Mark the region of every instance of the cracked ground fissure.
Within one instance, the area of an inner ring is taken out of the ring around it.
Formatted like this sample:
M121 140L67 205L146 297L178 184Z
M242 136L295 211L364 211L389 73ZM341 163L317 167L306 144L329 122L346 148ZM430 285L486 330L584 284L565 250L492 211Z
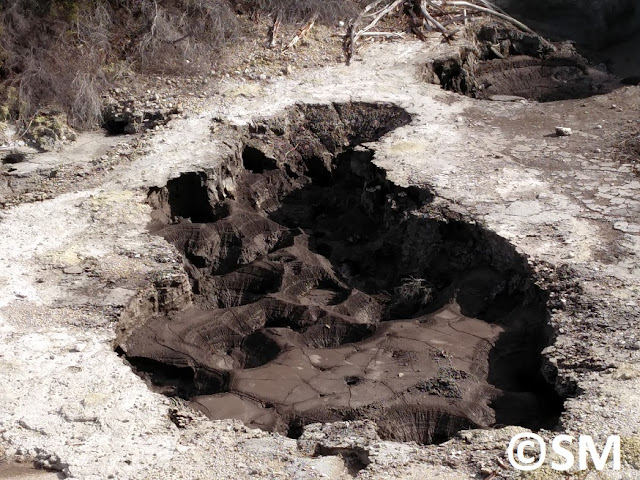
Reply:
M383 438L432 444L446 439L462 428L512 424L536 428L555 426L562 407L561 399L541 375L541 350L552 342L546 293L535 285L527 262L506 240L468 219L435 205L433 193L424 188L396 186L372 161L374 149L361 146L412 120L406 112L394 105L350 103L346 104L295 106L282 117L252 125L245 134L243 154L212 171L187 172L148 193L154 211L151 229L177 247L190 280L193 302L181 309L152 316L121 333L117 348L140 373L165 394L183 396L213 419L237 418L252 426L296 436L305 424L367 418L375 421Z

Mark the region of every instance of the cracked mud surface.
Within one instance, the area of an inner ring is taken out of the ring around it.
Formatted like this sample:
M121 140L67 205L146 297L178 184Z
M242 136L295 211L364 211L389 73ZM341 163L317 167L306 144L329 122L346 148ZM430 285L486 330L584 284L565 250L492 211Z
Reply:
M193 306L153 317L126 334L119 347L130 363L166 393L189 399L211 419L236 418L249 425L298 437L306 423L372 418L385 439L431 443L443 441L461 429L513 423L534 428L554 426L561 409L561 400L542 376L540 351L551 341L545 295L533 282L527 262L505 240L458 215L431 209L432 192L424 188L395 186L371 161L375 152L358 146L410 121L409 114L394 106L369 104L338 104L331 106L300 106L289 110L287 121L268 121L252 128L241 157L224 165L214 174L188 172L149 193L154 210L152 229L177 247L183 256L194 299Z

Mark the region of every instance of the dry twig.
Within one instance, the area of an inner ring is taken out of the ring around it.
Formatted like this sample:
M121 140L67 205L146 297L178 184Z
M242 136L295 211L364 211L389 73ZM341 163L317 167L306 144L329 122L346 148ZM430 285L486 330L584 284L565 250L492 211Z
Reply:
M495 16L511 23L520 29L529 33L535 34L535 32L521 22L506 14L500 12L494 9L480 6L474 4L466 1L456 0L446 0L442 5L451 6L466 7L466 8Z
M371 31L383 18L391 13L404 3L406 13L411 17L409 27L412 32L422 40L427 40L422 30L431 31L435 29L442 34L447 41L451 41L460 28L450 30L446 27L453 24L461 24L465 25L473 12L492 15L510 23L521 30L536 35L531 29L521 22L508 15L488 0L387 0L385 5L382 0L375 0L364 8L357 18L353 19L349 22L343 43L347 65L349 65L355 52L357 40L364 36L383 38L403 38L404 34L396 32ZM360 26L365 18L371 18L370 23L361 29ZM555 49L548 41L541 39L548 48ZM498 51L497 56L502 56Z
M356 33L355 36L354 41L357 41L358 37L362 36L362 34L367 32L373 28L382 18L395 10L399 5L403 3L404 0L395 0L377 13L375 17L371 23Z
M293 38L282 50L285 51L294 47L300 40L306 36L313 27L317 18L317 14L315 13L309 21L298 30Z
M426 7L427 3L430 5L434 5L428 0L424 0L420 1L415 1L423 17L428 21L448 40L450 40L456 32L450 32L439 22L429 13Z

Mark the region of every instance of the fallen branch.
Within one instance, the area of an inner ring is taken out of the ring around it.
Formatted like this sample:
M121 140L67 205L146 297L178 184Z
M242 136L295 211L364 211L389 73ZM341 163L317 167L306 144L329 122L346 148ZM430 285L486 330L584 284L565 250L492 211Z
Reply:
M412 8L408 8L407 10L410 16L410 28L413 33L422 41L426 41L426 37L422 31L421 32L421 27L425 26L428 32L432 30L431 26L427 23L422 18L418 18Z
M511 23L522 30L532 34L537 35L534 31L521 22L506 14L497 11L491 8L484 7L476 5L472 3L466 1L454 0L445 0L442 5L451 6L465 7L469 9L474 10L493 15Z
M419 9L422 16L429 22L444 36L447 41L451 40L455 32L450 32L437 20L429 13L426 7L426 3L432 5L430 1L426 0L427 1L417 1L414 3L418 4Z
M422 40L426 40L423 30L430 31L436 30L441 33L447 41L451 41L460 29L450 30L446 27L452 24L466 25L469 18L478 13L492 15L501 19L528 33L538 36L534 31L521 22L502 11L490 0L375 0L366 6L358 16L349 22L344 36L343 45L346 58L346 64L349 65L355 52L357 40L361 37L396 38L405 38L405 33L393 32L373 31L374 27L386 16L404 4L406 13L409 17L409 29ZM552 44L541 38L545 47L555 50ZM365 18L370 19L369 23L360 29L360 25ZM495 56L499 58L503 56L499 50L492 49Z
M356 32L356 28L364 16L367 16L369 12L378 6L384 0L375 0L364 8L356 18L349 21L343 42L343 48L346 59L346 66L350 65L353 56L355 52Z
M360 34L360 36L365 37L371 37L392 38L405 38L406 36L406 32L364 32Z
M476 0L486 7L491 9L500 13L506 14L506 12L492 3L487 0Z
M465 14L461 15L459 15L446 20L440 23L445 27L449 25L460 22L466 22L466 21L469 17L469 15Z
M313 27L317 18L317 14L314 14L310 20L302 27L298 30L293 38L283 49L283 52L294 47L300 40L306 36Z
M355 34L355 41L364 33L368 31L374 27L383 17L390 13L394 10L401 4L402 4L404 0L396 0L384 8L378 12L373 21L368 25Z

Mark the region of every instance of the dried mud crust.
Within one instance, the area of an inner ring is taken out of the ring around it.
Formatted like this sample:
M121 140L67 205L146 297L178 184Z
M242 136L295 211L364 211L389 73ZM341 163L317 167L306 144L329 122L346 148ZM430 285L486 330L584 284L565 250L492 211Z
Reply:
M562 407L561 399L542 374L542 350L552 341L546 293L535 285L529 264L507 241L474 222L437 206L432 192L425 188L395 186L372 161L374 150L359 146L411 121L409 114L394 105L353 103L316 106L296 106L281 117L252 125L237 156L210 170L186 173L149 192L149 201L154 208L152 229L179 249L191 284L193 303L177 311L164 311L133 323L124 317L117 348L137 370L162 392L186 398L212 418L237 418L252 426L297 436L308 423L358 419L374 419L383 438L428 443L443 441L462 428L515 424L536 428L555 426Z
M553 45L534 34L522 32L501 24L484 22L470 26L467 35L472 43L461 46L457 55L436 58L427 65L427 80L440 84L445 88L479 99L497 99L514 96L544 102L586 97L607 93L621 85L618 79L604 71L595 68L568 43Z

